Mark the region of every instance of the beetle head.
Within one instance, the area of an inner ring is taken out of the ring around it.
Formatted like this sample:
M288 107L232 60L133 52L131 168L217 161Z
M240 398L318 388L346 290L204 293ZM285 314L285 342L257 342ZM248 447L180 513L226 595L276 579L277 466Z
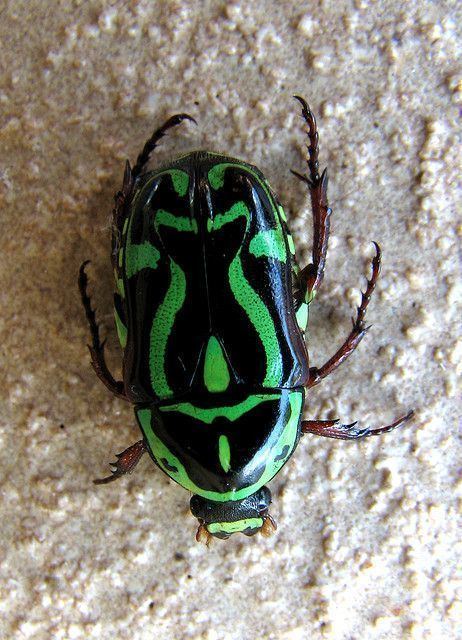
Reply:
M276 528L276 524L268 512L271 501L271 491L266 487L262 487L253 494L241 500L222 502L210 501L196 494L191 498L190 505L192 514L198 518L200 525L196 537L197 541L209 542L212 537L227 539L234 533L242 533L248 536L252 536L261 531L263 535L270 536Z

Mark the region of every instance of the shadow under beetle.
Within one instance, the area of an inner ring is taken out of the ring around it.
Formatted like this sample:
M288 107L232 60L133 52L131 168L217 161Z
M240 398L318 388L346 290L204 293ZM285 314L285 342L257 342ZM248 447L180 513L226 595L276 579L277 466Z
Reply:
M268 512L272 494L265 485L276 475L292 455L303 433L342 439L357 439L388 432L410 419L412 411L387 426L374 429L340 424L338 420L301 420L306 390L318 384L352 353L368 330L363 321L379 273L381 252L376 242L371 274L349 336L333 356L321 367L309 367L305 338L309 306L322 283L328 243L330 210L327 199L327 171L319 175L317 125L305 100L297 96L308 131L308 175L292 172L307 185L311 200L314 228L312 263L300 270L296 262L294 245L283 208L259 169L242 161L207 151L193 151L155 170L145 171L150 155L168 130L193 117L181 113L170 118L146 143L133 168L127 160L122 188L116 195L112 229L112 261L116 285L114 309L117 332L123 351L123 380L117 382L108 369L96 319L87 290L86 262L80 267L79 286L92 337L91 363L100 380L117 396L132 403L143 438L117 456L110 476L94 482L101 485L132 471L145 451L169 477L193 493L189 507L200 523L195 539L208 543L212 536L225 539L235 532L269 534L277 527Z

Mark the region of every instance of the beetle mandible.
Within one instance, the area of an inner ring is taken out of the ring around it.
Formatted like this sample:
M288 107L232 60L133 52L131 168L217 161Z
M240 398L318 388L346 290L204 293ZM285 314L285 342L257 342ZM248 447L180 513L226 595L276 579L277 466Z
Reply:
M133 168L126 162L122 188L116 195L112 227L112 262L115 278L114 313L118 336L123 352L123 380L115 380L105 362L105 348L87 290L86 260L79 270L79 287L93 341L89 348L93 370L111 392L132 404L143 438L118 455L110 476L94 482L102 485L132 471L145 451L166 474L193 494L189 506L199 522L196 539L208 543L212 537L224 539L237 532L269 535L277 527L269 512L271 494L266 485L292 456L302 434L309 433L332 438L354 440L388 432L412 418L412 410L389 425L371 429L332 420L302 420L305 392L329 375L354 351L369 329L363 320L379 274L381 251L377 242L369 279L350 332L340 349L321 367L310 367L305 341L309 306L322 284L327 252L331 211L327 198L327 170L319 174L317 124L305 99L295 96L301 106L308 137L307 175L292 171L308 187L313 215L312 262L301 270L296 263L294 246L283 207L259 169L243 161L207 151L193 151L150 172L146 168L152 152L168 130L186 120L197 122L185 113L174 115L148 139Z

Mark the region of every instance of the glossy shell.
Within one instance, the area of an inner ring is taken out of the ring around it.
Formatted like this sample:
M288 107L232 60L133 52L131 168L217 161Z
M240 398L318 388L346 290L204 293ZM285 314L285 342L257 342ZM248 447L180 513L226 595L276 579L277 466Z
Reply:
M308 378L308 361L303 334L305 322L295 308L293 283L296 271L293 244L282 209L259 170L240 161L207 152L193 152L164 168L143 175L137 182L126 217L115 243L117 293L115 297L116 323L124 353L123 374L127 396L137 406L136 415L154 460L169 476L193 492L216 501L239 500L269 481L290 457L297 443L304 395L302 388Z

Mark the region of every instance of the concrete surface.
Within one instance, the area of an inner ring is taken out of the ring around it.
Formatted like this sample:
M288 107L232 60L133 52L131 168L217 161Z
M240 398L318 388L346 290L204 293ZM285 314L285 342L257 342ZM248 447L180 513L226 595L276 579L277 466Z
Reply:
M274 2L122 2L62 0L53 3L5 0L1 10L0 168L1 262L1 532L0 638L7 639L165 639L244 640L461 638L460 507L460 372L462 355L460 253L461 217L461 5L454 0ZM415 407L416 419L398 432L358 444L305 437L290 463L271 485L278 531L272 539L236 537L207 549L194 541L196 522L188 513L189 494L162 475L146 457L133 475L109 486L95 487L91 480L104 474L115 454L140 437L130 407L110 395L91 372L86 345L88 334L75 283L80 261L91 257L91 285L114 369L120 366L120 355L111 316L112 279L109 258L110 215L113 193L120 187L125 157L133 159L151 130L174 112L186 110L198 119L199 128L187 125L169 135L156 158L159 162L178 152L203 147L232 154L259 165L286 205L303 265L309 258L311 220L306 193L288 169L303 170L304 135L293 93L305 95L319 118L322 163L329 166L332 231L326 279L311 314L310 354L314 365L329 357L346 335L372 251L372 238L383 247L383 271L368 317L374 328L350 361L309 395L306 416L380 425Z

